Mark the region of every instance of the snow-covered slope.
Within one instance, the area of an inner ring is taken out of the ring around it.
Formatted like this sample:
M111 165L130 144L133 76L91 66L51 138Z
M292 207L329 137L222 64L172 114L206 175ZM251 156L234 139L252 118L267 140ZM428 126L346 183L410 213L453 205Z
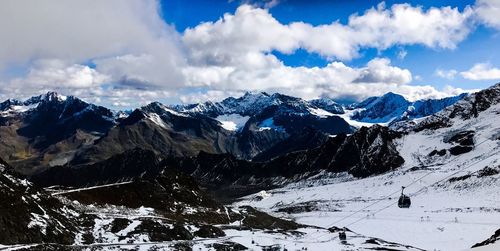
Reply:
M278 189L267 191L267 197L252 195L235 204L240 205L250 204L275 215L293 218L300 223L326 227L347 227L356 232L390 241L407 244L429 250L465 250L486 239L500 227L500 125L500 83L488 89L472 95L439 113L419 121L416 125L412 125L405 136L396 140L397 149L405 161L404 165L396 171L359 180L347 174L325 174ZM396 206L402 185L406 187L405 192L413 199L410 209L401 209Z

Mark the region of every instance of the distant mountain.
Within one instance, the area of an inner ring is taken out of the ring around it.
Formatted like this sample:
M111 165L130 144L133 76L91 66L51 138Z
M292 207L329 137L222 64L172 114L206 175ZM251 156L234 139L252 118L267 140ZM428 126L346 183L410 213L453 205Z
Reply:
M431 115L420 121L411 123L397 122L390 125L392 129L403 131L421 131L431 129L433 130L441 128L451 127L453 124L455 119L459 118L463 120L467 120L473 118L478 117L480 113L500 103L500 82L491 87L469 95L465 96L460 100L453 104L445 108L441 111Z
M65 97L52 92L42 95L33 97L24 101L17 101L9 100L2 103L2 111L0 115L0 149L0 156L5 159L19 170L28 172L37 167L55 165L66 162L75 154L76 150L92 144L93 140L105 134L115 123L112 112L106 108L87 103L75 97Z
M386 123L394 121L415 119L431 115L442 110L467 96L467 94L463 94L456 96L440 99L428 99L411 102L406 99L401 95L390 92L380 97L371 97L357 104L351 105L350 108L354 110L351 119L362 122L375 123Z
M345 112L343 106L339 104L332 99L328 98L320 98L318 99L314 99L309 101L310 104L333 114L342 114Z
M207 102L202 104L182 106L165 106L155 101L148 105L135 110L127 117L122 119L103 136L88 148L78 152L71 163L74 165L99 161L106 159L116 154L138 147L153 151L158 154L180 156L194 156L201 151L212 153L231 153L239 158L250 159L264 151L285 140L302 135L304 130L314 130L323 132L316 135L323 138L315 141L299 142L295 145L288 145L281 149L283 153L308 147L316 147L327 138L329 134L351 133L354 129L341 118L323 110L311 106L308 102L301 99L279 94L269 95L265 93L253 94L248 93L240 98L229 98L220 103Z
M196 114L179 113L157 102L154 102L150 104L134 110L129 116L123 119L115 126L109 129L107 133L94 142L94 144L88 148L78 152L71 164L75 165L88 163L92 163L104 160L112 156L132 149L139 148L150 150L158 154L164 155L187 156L195 155L200 151L215 153L237 152L236 143L236 139L233 132L228 131L221 127L219 122L207 116Z
M268 129L283 130L290 134L296 133L292 127L286 128L289 123L277 122L280 117L293 118L297 119L303 117L308 120L319 120L331 117L335 117L334 114L340 114L344 113L342 106L327 98L319 99L308 101L298 98L276 93L271 95L264 92L258 93L247 93L239 98L229 97L220 102L208 102L197 104L174 106L170 107L179 112L194 114L202 114L216 119L222 121L230 115L238 115L242 117L260 117L258 122L264 130ZM339 128L333 129L331 125L327 128L322 128L321 131L338 133L338 131L345 132L350 132L349 128L343 128L340 124ZM245 123L238 123L240 126L234 129L242 129Z
M23 101L10 99L0 103L0 155L24 174L31 174L53 166L58 166L68 164L75 165L95 163L132 149L139 148L150 150L160 155L187 156L196 156L200 151L216 154L230 153L238 158L250 160L266 161L287 153L314 148L326 142L330 135L352 134L359 125L353 122L360 121L372 123L407 120L430 115L459 100L465 95L439 100L423 100L411 103L399 95L392 93L376 98L370 98L358 104L344 107L329 98L324 98L307 101L302 99L277 93L248 93L238 98L229 97L220 102L210 102L188 105L166 106L157 102L126 112L113 112L107 108L87 103L73 96L65 97L52 91Z
M342 106L327 98L308 101L298 98L276 93L270 95L264 92L258 93L248 93L238 98L229 97L220 102L210 102L170 107L178 112L193 114L201 114L218 120L224 128L237 132L239 153L236 155L245 158L252 158L264 151L283 141L291 143L291 139L303 136L303 131L314 130L319 132L318 136L323 138L316 141L302 142L302 145L280 144L284 153L294 150L302 149L306 147L316 147L330 135L335 135L341 133L351 133L355 130L344 119L335 115L344 113ZM274 156L268 154L259 156L260 160L265 156Z

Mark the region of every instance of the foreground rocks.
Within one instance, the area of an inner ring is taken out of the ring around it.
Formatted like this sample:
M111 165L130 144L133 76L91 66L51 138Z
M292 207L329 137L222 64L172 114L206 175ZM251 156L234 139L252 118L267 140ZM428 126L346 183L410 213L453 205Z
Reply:
M78 227L78 213L70 206L64 204L27 181L16 177L8 172L8 167L5 162L0 161L0 234L0 243L5 244L28 243L55 242L65 244L69 244L73 243Z

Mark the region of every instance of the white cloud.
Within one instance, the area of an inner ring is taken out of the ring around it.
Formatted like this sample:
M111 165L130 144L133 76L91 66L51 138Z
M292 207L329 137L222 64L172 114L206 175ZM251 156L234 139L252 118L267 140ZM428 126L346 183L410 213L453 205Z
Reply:
M183 39L191 53L192 60L197 63L225 65L236 63L244 53L269 52L275 50L285 53L291 53L300 48L317 53L329 58L347 60L358 56L359 48L370 48L385 49L395 45L421 44L433 48L455 48L457 43L463 40L470 32L468 17L472 14L472 10L468 6L462 13L456 8L446 7L424 10L420 7L414 7L407 4L397 4L388 9L382 4L375 8L370 9L361 15L351 15L347 24L342 24L338 21L330 24L314 26L310 24L301 22L293 22L289 24L282 24L277 20L265 9L261 9L246 5L239 7L234 14L225 14L223 18L215 22L207 22L185 31Z
M209 90L205 92L192 92L188 94L182 95L180 96L180 100L184 103L199 103L204 102L208 100L216 102L216 101L220 101L230 96L236 97L244 95L243 94L243 92L239 91L231 91L213 90Z
M477 0L475 6L474 6L476 18L480 20L478 21L482 22L488 26L498 29L500 29L500 1L498 0Z
M438 69L435 71L435 75L442 78L450 80L453 80L458 72L457 71L453 69L449 70Z
M471 80L495 80L500 79L500 69L493 66L487 63L477 63L479 64L475 64L472 68L467 71L464 71L460 73L463 78Z
M15 64L20 65L29 64L32 60L45 59L57 59L75 63L84 62L88 60L101 59L100 63L105 64L110 63L116 56L129 55L151 55L152 63L161 64L163 72L169 71L171 76L163 76L162 82L166 83L183 81L177 67L183 65L183 57L179 47L177 32L163 21L159 14L157 1L126 0L116 0L102 1L98 0L80 1L65 1L49 0L45 1L7 0L2 2L0 10L0 35L2 42L0 49L0 68ZM129 71L128 67L124 67L123 71Z
M330 24L315 26L303 22L281 23L266 10L246 5L239 7L234 14L226 14L218 21L204 23L185 31L182 39L188 49L190 66L184 72L188 86L201 86L217 91L218 96L222 96L221 92L251 90L256 91L281 92L305 98L312 98L320 96L363 98L392 91L406 95L410 99L448 96L450 91L439 91L431 86L411 86L412 76L411 71L391 65L389 60L384 58L374 58L364 67L352 68L339 61L333 61L325 67L290 67L285 65L270 52L294 53L299 48L322 55L330 60L339 59L353 59L361 48L376 48L381 50L397 45L419 44L433 48L453 48L468 35L471 29L469 19L473 10L467 6L462 12L455 8L448 7L424 9L406 4L397 4L387 9L382 3L377 8L369 9L361 15L352 15L346 25L337 21ZM213 93L195 93L184 101L213 97ZM399 57L404 58L407 52L401 47Z
M241 3L246 4L252 5L256 7L260 7L268 9L276 6L282 1L278 0L242 0ZM234 0L230 0L231 3Z
M402 49L400 49L397 54L398 58L402 60L403 59L407 56L408 52L406 50Z
M375 95L381 95L390 91L400 93L413 100L423 98L435 98L448 96L453 93L448 90L439 91L431 86L418 86L410 85L412 78L411 72L407 69L403 69L391 65L389 60L385 58L375 58L367 63L365 67L356 68L350 67L341 62L335 61L324 67L291 67L281 64L274 67L249 72L238 68L219 67L213 66L192 68L190 73L191 79L196 79L197 83L206 83L205 87L217 92L197 92L183 97L184 102L208 99L217 100L226 95L243 92L247 90L256 91L279 92L308 99L324 96L339 98L361 99Z
M25 78L14 79L11 84L25 87L30 85L33 89L44 88L59 88L63 87L72 88L88 88L97 86L104 83L109 80L109 76L102 74L87 66L76 64L68 64L60 60L40 60L35 62L33 67L29 71Z
M411 98L446 96L450 91L439 91L430 86L412 86L412 72L393 65L386 58L375 58L362 67L351 67L340 61L358 57L361 48L386 49L393 46L400 46L399 58L407 56L403 46L417 44L432 48L452 49L470 33L471 7L460 11L456 8L445 7L425 9L404 4L397 4L387 8L382 4L363 13L350 16L347 23L335 22L316 26L302 22L280 23L267 10L248 5L240 6L234 14L226 14L219 21L203 23L180 34L162 20L157 1L128 0L48 1L6 0L0 9L0 34L2 38L0 49L0 72L11 67L24 67L27 73L10 77L1 76L0 97L24 96L48 90L57 90L65 94L77 95L89 101L119 106L142 104L167 97L175 97L185 102L222 98L226 95L236 95L245 90L279 92L306 98L314 98L319 96L363 98L391 91L401 93ZM331 61L326 67L288 67L270 52L277 51L290 54L300 49L319 54ZM261 1L271 7L279 1ZM188 94L180 95L180 89L187 90ZM86 66L89 61L96 67Z
M383 58L377 58L372 60L368 63L366 68L360 70L359 77L353 81L355 82L368 83L387 83L406 84L412 81L412 77L410 71L406 69L402 69L397 67L390 66L390 60Z

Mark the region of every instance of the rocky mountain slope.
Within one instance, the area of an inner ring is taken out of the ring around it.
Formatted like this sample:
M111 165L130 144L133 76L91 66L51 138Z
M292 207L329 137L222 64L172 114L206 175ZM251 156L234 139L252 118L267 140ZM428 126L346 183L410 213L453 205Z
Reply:
M0 115L0 156L6 160L19 171L25 173L30 173L35 171L39 168L66 163L73 158L78 149L83 148L93 143L93 141L106 133L115 124L112 112L106 108L90 104L73 97L64 97L51 92L44 95L33 97L23 102L10 100L2 103L2 111Z
M76 218L76 213L73 208L52 197L26 180L21 179L12 174L11 169L3 160L0 160L0 196L2 199L0 203L0 244L55 242L66 244L72 244L78 229L78 222Z
M30 175L55 166L90 164L98 162L132 149L139 148L150 150L159 155L195 156L201 151L217 154L229 153L242 159L261 161L267 161L283 154L317 147L326 142L329 136L354 132L358 125L354 119L364 120L368 115L374 122L381 117L388 118L412 119L430 114L456 101L459 97L440 100L417 101L409 108L410 103L395 94L388 94L382 97L369 99L355 106L344 107L327 98L308 101L276 93L271 95L266 93L248 93L239 98L228 98L220 102L208 102L194 105L168 106L155 102L127 113L121 112L113 112L106 108L87 103L75 97L65 97L52 92L22 101L18 100L7 100L0 105L0 157L5 159L21 173Z
M277 157L269 161L259 162L251 162L239 159L230 154L217 154L202 152L192 157L183 157L171 155L162 157L151 150L134 149L93 164L76 166L68 165L55 167L31 177L33 181L44 186L61 185L65 186L80 187L133 180L137 177L155 177L163 171L178 170L195 178L199 183L213 192L221 199L231 199L264 189L268 189L316 175L323 172L336 173L346 172L356 177L365 177L391 171L401 166L405 162L396 149L395 141L402 135L390 131L385 127L375 125L369 128L364 127L353 134L348 136L344 134L329 139L320 146L312 149L298 151Z
M499 179L500 123L496 123L500 112L500 83L480 92L469 95L438 113L415 120L395 120L387 127L376 125L360 128L348 134L339 132L332 136L320 127L339 117L323 108L317 102L314 112L300 112L311 108L310 103L277 95L268 95L263 99L269 101L272 96L284 103L270 105L256 114L245 113L235 104L233 109L248 117L240 130L228 130L211 114L183 112L155 103L133 111L127 117L119 119L111 112L76 99L47 95L26 103L10 100L2 106L2 134L11 136L1 140L22 138L14 143L2 142L7 148L0 151L19 166L13 168L1 160L0 195L5 199L0 202L0 229L9 234L0 243L13 248L54 249L71 248L190 249L303 249L319 250L332 249L418 250L423 249L459 250L471 247L477 243L485 246L495 244L496 236L490 237L499 227L500 213L497 203ZM53 155L65 152L66 161L52 162L52 168L42 170L31 177L32 184L12 172L28 162L22 158L15 159L10 151L29 145L45 162ZM412 200L410 209L400 209L395 205L402 185ZM79 134L89 138L74 151L67 142ZM340 227L346 227L346 241L338 240ZM266 155L257 161L244 160L241 156L258 156ZM302 137L289 132L307 129ZM107 121L103 124L84 123L88 120ZM51 138L53 127L62 133ZM220 203L232 198L230 206ZM49 127L40 123L46 120ZM305 127L306 121L313 126Z
M354 231L364 233L387 240L407 244L428 250L464 250L481 243L485 245L476 249L495 250L495 235L491 236L499 227L500 217L500 209L497 202L500 182L500 119L500 83L468 96L440 112L417 121L398 122L401 134L392 141L395 150L404 161L401 166L393 171L360 179L347 172L333 174L323 173L289 184L284 187L253 194L234 204L235 206L252 205L264 211L285 217L292 217L300 223L324 227L347 227ZM402 186L406 187L404 191L412 200L411 208L401 209L396 205Z
M312 227L277 218L247 206L232 208L226 207L215 201L205 192L201 190L192 178L182 173L174 171L163 171L154 177L137 177L128 181L75 189L53 187L44 191L27 181L17 178L9 173L12 169L1 160L0 193L3 199L0 203L0 248L23 250L86 250L133 249L162 250L210 250L214 249L227 250L261 250L297 246L307 248L344 245L330 237L337 235L337 230ZM418 250L412 247L389 242L348 231L347 233L360 247L371 248L401 248L401 250ZM320 234L325 236L317 242L311 242L310 238L318 238Z

